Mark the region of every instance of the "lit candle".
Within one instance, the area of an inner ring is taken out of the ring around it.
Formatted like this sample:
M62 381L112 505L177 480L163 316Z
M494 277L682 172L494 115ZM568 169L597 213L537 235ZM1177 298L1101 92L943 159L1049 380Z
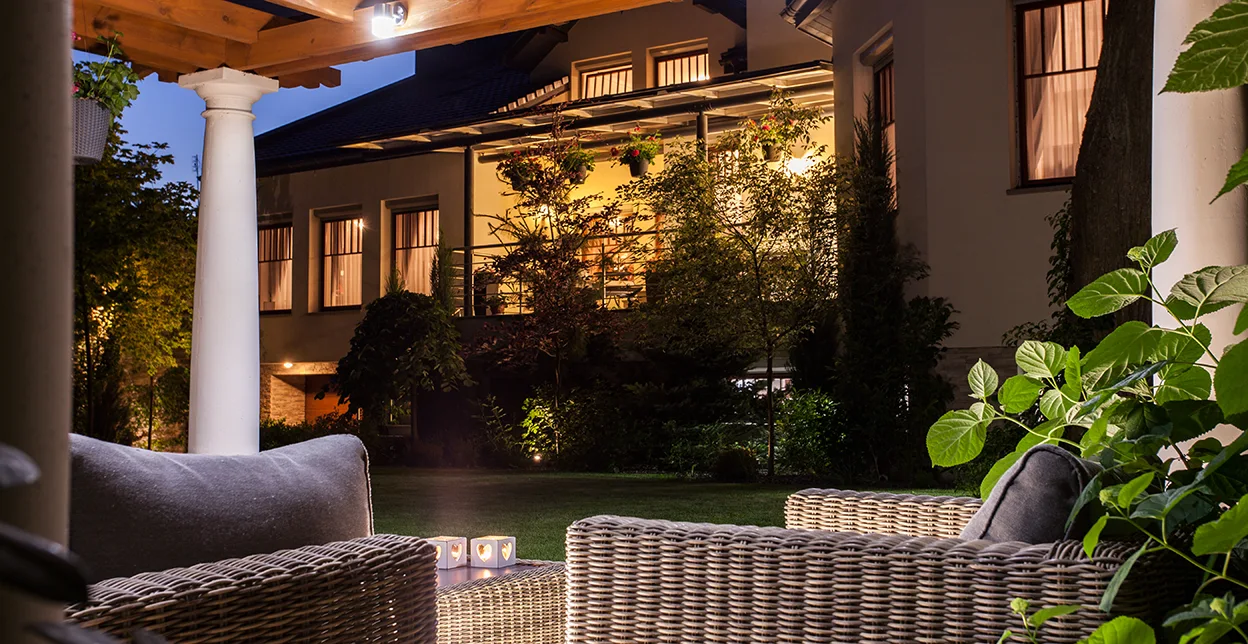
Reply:
M473 567L492 568L501 568L514 565L516 560L515 537L491 535L472 539L470 551Z

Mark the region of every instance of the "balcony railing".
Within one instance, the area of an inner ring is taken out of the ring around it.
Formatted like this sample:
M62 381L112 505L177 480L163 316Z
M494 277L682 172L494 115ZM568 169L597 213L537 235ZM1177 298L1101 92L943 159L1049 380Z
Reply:
M587 281L594 285L598 301L607 309L627 309L646 300L645 266L651 256L655 235L652 231L605 237L591 238L581 250L581 256L587 265ZM466 285L472 292L471 309L465 312L461 303L457 313L471 317L526 314L532 312L530 287L518 279L499 277L483 282L478 271L490 269L498 258L505 256L515 244L494 244L474 247L472 251L472 275L478 276ZM458 268L455 292L459 302L463 303L465 284L463 265L465 249L458 248L454 250ZM617 246L621 238L637 242L638 249L619 250Z

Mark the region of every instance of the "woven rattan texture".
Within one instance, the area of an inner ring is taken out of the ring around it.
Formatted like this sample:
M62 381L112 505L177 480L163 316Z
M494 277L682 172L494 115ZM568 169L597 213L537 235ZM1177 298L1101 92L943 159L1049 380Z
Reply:
M117 636L127 637L137 626L153 631L178 644L217 642L394 642L431 644L436 641L436 576L434 547L423 539L391 535L376 535L348 541L315 546L103 581L90 587L90 601L70 607L66 619Z
M439 589L437 595L439 644L564 644L566 570L562 562L523 561L519 563L542 566L491 578L475 580Z
M599 516L576 522L568 531L568 641L573 643L624 642L856 643L863 642L996 642L1004 630L1018 625L1008 609L1011 598L1024 597L1037 607L1067 604L1095 606L1114 572L1136 547L1118 543L1102 544L1088 560L1077 542L1035 545L905 536L698 524ZM1190 592L1190 586L1175 587L1182 568L1169 559L1143 558L1122 590L1114 610L1157 622L1178 592ZM1045 644L1078 641L1102 622L1105 616L1091 609L1050 621L1040 635Z
M789 496L785 506L786 526L791 529L821 530L864 533L957 538L961 531L981 505L980 500L966 497L941 497L846 491L831 489L806 489Z

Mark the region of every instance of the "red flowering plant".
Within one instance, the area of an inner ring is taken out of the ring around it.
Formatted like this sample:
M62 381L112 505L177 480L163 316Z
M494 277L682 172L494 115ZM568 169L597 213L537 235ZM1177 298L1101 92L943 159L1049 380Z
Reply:
M809 146L811 142L810 133L826 120L818 108L799 107L786 95L778 90L772 94L769 111L757 119L747 119L744 125L743 132L747 141L764 149L785 152L795 143L801 142Z
M641 161L652 162L662 149L661 133L645 134L639 126L630 133L630 140L622 147L612 147L611 152L612 156L616 158L619 165L631 165Z
M124 59L124 54L119 41L122 33L117 33L110 37L99 37L99 50L102 51L103 61L86 61L74 63L72 97L96 101L110 112L114 118L120 117L122 112L138 95L138 75ZM76 43L81 37L75 33L72 37Z
M497 172L500 179L506 182L517 192L522 192L535 180L542 174L542 167L541 162L535 155L519 150L515 150L507 157L498 163Z

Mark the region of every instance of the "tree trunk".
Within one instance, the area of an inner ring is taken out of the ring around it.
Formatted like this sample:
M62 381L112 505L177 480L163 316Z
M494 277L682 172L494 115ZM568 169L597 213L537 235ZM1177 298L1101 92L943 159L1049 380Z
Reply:
M1070 295L1107 272L1133 264L1125 256L1130 247L1141 245L1151 236L1152 75L1154 0L1133 0L1129 2L1110 2L1094 91L1090 102L1071 195L1071 249L1072 279ZM1143 301L1118 313L1117 323L1133 319L1151 321L1149 304Z
M92 352L90 306L86 296L86 292L83 288L82 306L84 349L85 357L84 368L86 416L83 432L89 436L96 437L94 423L94 383L93 370L94 364Z
M767 354L766 380L767 384L767 411L768 433L767 468L767 481L773 480L775 471L775 430L773 378L774 374L774 347L769 347Z

